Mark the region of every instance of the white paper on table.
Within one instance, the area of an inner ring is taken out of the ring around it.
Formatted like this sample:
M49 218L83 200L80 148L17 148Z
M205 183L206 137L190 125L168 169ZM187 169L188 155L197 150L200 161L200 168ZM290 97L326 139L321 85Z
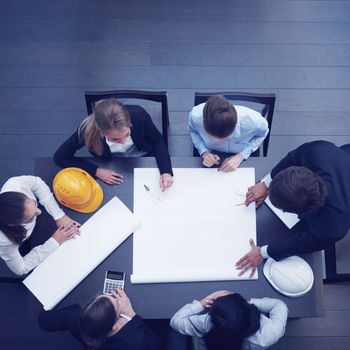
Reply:
M254 168L242 168L230 173L219 172L215 169L190 169L174 168L174 185L163 193L159 188L159 169L143 169L136 168L134 172L134 211L142 221L142 227L133 235L133 273L131 277L131 283L149 283L248 279L250 271L239 277L239 271L235 269L235 262L250 250L249 239L252 238L256 243L256 224L255 203L248 206L235 206L245 200L236 191L245 191L255 183ZM151 194L145 190L144 184L150 188ZM157 196L161 201L153 199ZM256 272L253 279L257 278Z
M50 310L58 303L74 288L98 265L115 249L133 232L140 226L140 222L136 217L117 197L114 197L100 209L87 221L80 228L81 235L64 243L44 260L23 282L42 304L45 310Z
M269 207L286 226L290 229L296 224L300 221L297 214L287 212L283 212L283 211L275 207L271 202L268 196L265 200L265 202Z

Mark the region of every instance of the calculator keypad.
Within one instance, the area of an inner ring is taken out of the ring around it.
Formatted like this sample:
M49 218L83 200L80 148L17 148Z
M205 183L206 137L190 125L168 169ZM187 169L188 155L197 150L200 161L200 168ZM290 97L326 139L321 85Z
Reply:
M106 294L111 294L112 291L114 291L119 288L122 289L123 289L124 285L124 281L122 280L118 280L106 279L105 282L104 289L103 293Z

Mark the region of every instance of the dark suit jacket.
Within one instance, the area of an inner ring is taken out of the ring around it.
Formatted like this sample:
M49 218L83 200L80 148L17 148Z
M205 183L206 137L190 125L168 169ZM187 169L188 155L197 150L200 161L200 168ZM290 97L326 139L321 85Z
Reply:
M173 175L170 157L166 146L160 133L152 121L150 116L142 107L125 105L125 108L129 111L132 125L131 132L131 137L133 142L138 150L147 152L155 156L159 170L161 174L166 173ZM56 163L62 167L77 167L86 170L90 175L95 176L98 167L94 164L74 156L77 150L78 150L85 146L85 142L83 132L79 135L77 130L73 135L64 142L54 154L54 159ZM103 152L101 156L96 155L95 153L89 150L89 151L93 156L108 159L112 158L112 155L108 146L104 138L101 139L103 146Z
M127 350L161 350L161 345L158 339L140 316L136 315L122 328L114 335L106 339L99 349L104 350L120 349ZM81 307L77 304L75 304L59 310L55 309L50 311L45 311L40 314L38 321L40 327L47 331L68 331L84 345L84 341L82 337L79 322L79 318Z
M287 256L308 253L326 248L344 237L350 228L350 153L346 152L346 147L342 149L329 142L323 141L316 141L304 144L288 154L285 158L281 160L271 172L272 180L277 173L291 166L300 166L308 168L318 175L327 187L327 195L324 206L318 210L313 210L299 215L299 217L306 225L298 225L292 230L289 238L269 243L267 250L268 254L275 259L280 259ZM298 230L298 226L303 228ZM294 235L292 231L297 231Z

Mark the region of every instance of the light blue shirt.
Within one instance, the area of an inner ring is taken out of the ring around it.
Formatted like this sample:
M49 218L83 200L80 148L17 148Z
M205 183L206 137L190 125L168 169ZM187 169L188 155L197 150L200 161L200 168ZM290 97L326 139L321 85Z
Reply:
M249 301L256 306L261 313L260 318L260 328L253 334L244 340L243 347L244 350L257 350L268 348L274 344L284 335L288 316L288 309L285 303L278 299L268 298L253 298ZM170 321L171 327L182 334L193 336L202 337L210 331L213 326L208 309L204 309L200 302L195 300L192 303L184 305L181 309L177 311Z
M234 106L237 112L237 124L231 136L226 140L222 142L213 141L205 130L203 122L203 111L205 103L193 107L191 111L189 117L188 129L194 145L201 156L206 151L216 151L235 154L239 153L246 159L256 150L257 150L267 135L269 131L267 120L258 112L247 107L241 106Z

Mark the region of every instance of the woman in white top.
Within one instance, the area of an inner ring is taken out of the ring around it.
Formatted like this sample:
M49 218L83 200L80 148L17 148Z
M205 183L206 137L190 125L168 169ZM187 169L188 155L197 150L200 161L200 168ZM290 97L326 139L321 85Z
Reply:
M63 242L71 238L76 234L79 234L79 224L71 219L60 209L49 188L41 178L33 176L21 176L11 178L4 184L0 192L0 257L5 261L7 265L15 274L20 275L26 274L38 265ZM58 228L45 243L32 249L29 253L22 257L19 251L20 245L31 236L36 223L36 217L41 214L41 210L37 207L37 198L56 222Z
M267 298L245 300L240 294L227 291L217 291L208 296L200 301L195 300L191 303L184 306L171 318L170 325L182 334L204 338L205 348L209 350L213 349L217 350L240 349L265 349L276 343L284 335L288 312L287 306L281 301L277 299Z

